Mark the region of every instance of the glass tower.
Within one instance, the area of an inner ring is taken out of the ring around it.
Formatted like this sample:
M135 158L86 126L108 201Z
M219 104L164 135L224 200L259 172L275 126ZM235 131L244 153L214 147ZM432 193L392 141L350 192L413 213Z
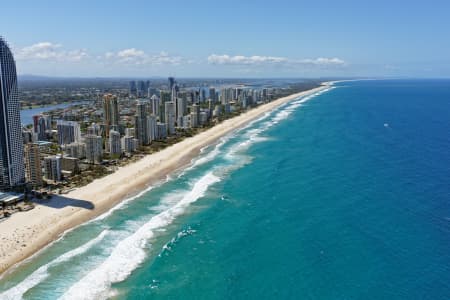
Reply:
M4 190L24 182L25 178L23 152L23 143L21 131L20 110L18 94L16 67L13 56L7 44L1 36L0 38L0 190Z

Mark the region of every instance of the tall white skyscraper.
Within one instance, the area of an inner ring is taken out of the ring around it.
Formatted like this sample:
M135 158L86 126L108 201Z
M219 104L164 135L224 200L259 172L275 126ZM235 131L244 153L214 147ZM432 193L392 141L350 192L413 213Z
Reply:
M21 130L20 109L18 95L16 67L13 56L6 42L0 36L0 191L17 185L25 181L24 157L24 150Z
M177 99L176 106L177 104L176 111L176 120L178 128L183 126L183 117L186 115L187 111L187 99L184 94L183 97L178 97Z
M109 151L111 155L120 155L121 153L121 144L120 133L116 131L112 130L109 133Z

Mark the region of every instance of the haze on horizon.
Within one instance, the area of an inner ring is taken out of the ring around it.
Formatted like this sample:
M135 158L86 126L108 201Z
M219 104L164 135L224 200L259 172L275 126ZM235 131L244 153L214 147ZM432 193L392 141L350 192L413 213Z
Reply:
M137 0L124 2L94 1L61 2L52 0L36 2L20 0L2 3L2 11L8 11L0 19L0 33L10 45L17 61L18 73L50 76L103 77L143 77L147 76L208 77L315 77L338 76L450 77L450 41L448 37L450 2L434 0L432 4L418 1L379 1L375 2L347 1L323 1L319 3L285 0L262 4L256 1L165 1L145 1Z

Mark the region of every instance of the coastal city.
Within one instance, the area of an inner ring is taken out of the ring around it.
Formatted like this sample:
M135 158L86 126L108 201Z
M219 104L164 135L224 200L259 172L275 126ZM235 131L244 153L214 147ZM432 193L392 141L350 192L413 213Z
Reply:
M264 300L281 299L450 300L450 39L446 39L450 26L450 1L263 1L98 1L15 0L1 2L0 41L0 300L125 300L209 299Z
M23 91L18 83L13 55L5 41L0 39L0 58L2 66L2 121L1 144L2 150L0 190L4 191L0 194L5 216L20 209L25 210L33 208L32 198L49 198L53 194L65 194L76 188L87 184L147 155L158 151L262 104L288 95L319 86L321 82L312 80L301 81L214 79L177 79L171 76L167 79L155 78L151 80L138 79L101 81L95 80L52 81L48 79L24 79ZM40 108L42 112L29 116L28 110L32 112L34 108ZM19 118L25 114L30 120ZM64 102L63 109L57 106ZM24 200L25 205L16 205Z

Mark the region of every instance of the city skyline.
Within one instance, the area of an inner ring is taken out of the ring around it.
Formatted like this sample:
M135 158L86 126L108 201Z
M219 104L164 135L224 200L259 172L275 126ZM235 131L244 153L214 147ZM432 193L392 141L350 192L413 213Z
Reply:
M10 44L18 65L18 73L61 77L149 77L153 76L198 77L347 77L355 76L422 77L450 77L449 41L438 37L444 36L449 25L445 17L450 7L447 3L438 0L433 6L420 3L398 2L386 5L386 1L362 4L356 1L332 2L317 4L284 1L259 5L239 2L215 3L200 1L188 4L178 1L168 3L136 1L130 3L88 2L82 1L76 4L45 1L37 7L27 0L1 5L7 11L20 11L20 22L15 22L16 14L6 15L0 20L1 34ZM14 22L16 26L6 26Z

